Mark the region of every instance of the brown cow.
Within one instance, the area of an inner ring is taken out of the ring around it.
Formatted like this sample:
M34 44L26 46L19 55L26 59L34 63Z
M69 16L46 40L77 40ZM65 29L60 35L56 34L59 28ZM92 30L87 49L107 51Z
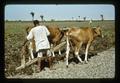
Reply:
M46 26L50 33L50 36L48 38L51 45L53 45L53 47L54 47L59 44L64 35L64 31L63 30L59 30L61 29L56 25L48 25L50 26ZM30 52L33 57L33 53L31 52L35 51L35 43L34 38L31 43L30 41L30 46L29 46L31 50ZM27 29L26 27L26 32L28 35L29 31L33 28L31 27L29 27ZM55 57L54 51L52 51L53 57ZM59 51L59 55L61 55L60 50ZM32 57L32 59L33 59L33 58Z
M50 25L45 27L49 28L48 29L50 33L49 40L50 44L52 45L53 43L53 47L54 47L59 44L61 40L64 36L64 31L63 30L59 30L61 29L56 25ZM54 52L55 51L52 51L53 57L55 57ZM60 49L59 51L59 55L61 55Z
M92 28L88 27L84 28L70 28L66 33L67 37L66 38L67 45L66 52L66 67L68 67L68 60L70 48L70 42L73 43L71 44L75 46L73 46L74 48L75 57L76 55L77 57L80 62L83 62L79 56L79 52L82 45L85 44L86 45L85 56L85 61L87 64L87 60L88 50L91 44L96 37L103 37L102 33L101 32L101 27L97 26L96 28Z

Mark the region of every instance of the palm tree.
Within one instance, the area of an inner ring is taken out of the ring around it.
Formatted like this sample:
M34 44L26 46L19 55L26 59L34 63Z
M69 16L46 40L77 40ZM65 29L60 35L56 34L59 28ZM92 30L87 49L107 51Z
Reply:
M72 17L72 22L74 19L74 17Z
M86 17L83 17L84 21L86 21Z
M80 16L78 16L79 18L79 22L80 20Z
M32 22L34 19L34 12L29 13L32 15Z
M103 15L104 14L99 15L101 16L101 21L103 21L104 20Z
M42 15L40 15L41 20L43 23L43 20L44 16Z

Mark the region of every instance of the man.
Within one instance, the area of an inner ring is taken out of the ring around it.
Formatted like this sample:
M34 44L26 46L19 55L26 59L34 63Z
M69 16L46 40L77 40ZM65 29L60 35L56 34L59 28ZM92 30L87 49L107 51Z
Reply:
M90 19L89 24L91 28L92 25L92 19Z
M48 35L49 37L50 33L47 28L46 26L40 25L39 26L39 21L35 21L35 25L36 24L34 28L32 28L27 37L28 38L26 39L31 41L34 37L36 49L38 60L38 66L41 67L41 57L43 57L43 52L47 52L47 54L50 58L51 54L51 53L49 49L50 49L50 45L47 37ZM41 71L41 68L40 69Z

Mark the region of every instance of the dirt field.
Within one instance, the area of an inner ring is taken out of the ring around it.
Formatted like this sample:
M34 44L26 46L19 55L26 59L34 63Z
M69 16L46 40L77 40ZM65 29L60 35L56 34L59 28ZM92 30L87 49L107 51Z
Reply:
M64 78L62 79L66 78L73 79L73 78L82 79L88 78L90 79L95 78L99 79L100 78L114 78L115 76L115 50L114 48L110 48L109 50L103 52L97 53L99 54L93 57L89 58L89 63L87 64L81 64L79 63L77 64L73 62L69 64L69 68L66 68L65 66L65 62L59 62L59 64L55 64L55 66L56 70L50 70L50 69L46 67L45 70L41 71L43 72L38 73L34 73L31 75L19 75L18 73L18 75L7 77L10 78L16 78L20 79L24 78L28 79L39 78L39 79L43 78L41 79L46 78L55 78L53 79Z
M51 71L48 69L46 67L44 72L44 70L41 72L39 72L46 75L46 76L42 76L40 75L38 78L47 78L48 75L48 79L49 78L56 77L56 74L53 74L52 77L49 77L49 75L52 73L56 73L58 70L61 74L63 71L69 72L73 72L72 74L68 73L64 74L63 75L62 77L60 73L58 77L61 78L66 78L67 75L69 79L70 78L75 78L73 77L80 78L113 78L114 76L115 67L114 69L115 63L114 61L115 57L114 50L112 52L112 56L110 52L111 51L106 52L106 50L110 49L112 47L113 50L115 45L115 25L114 21L102 21L104 22L98 21L94 21L92 25L92 26L96 26L98 25L102 26L103 33L104 37L103 39L98 38L93 42L92 47L94 47L94 49L93 51L97 52L97 55L100 53L104 53L102 55L100 54L99 56L94 56L88 60L91 61L87 64L82 64L70 63L70 68L68 69L66 69L65 64L65 62L60 62L59 64L55 64L57 68L58 65L60 67L55 71ZM33 72L32 66L29 67L18 72L15 71L15 68L19 66L20 66L20 52L21 46L23 43L25 39L26 35L25 30L27 27L32 25L32 23L30 22L5 22L5 77L21 78L37 78L37 75L38 74L39 76L39 73L36 73ZM63 27L74 26L78 27L89 26L88 23L89 22L48 22L44 24L50 25L52 24L56 24L63 28ZM100 71L97 69L103 70L104 68L104 72L101 74L99 74L103 71L98 72ZM89 70L90 67L90 72L85 72ZM64 67L62 67L60 65L61 63ZM17 77L14 77L18 75L21 75ZM95 66L99 65L98 68ZM44 73L47 72L50 72L46 74ZM91 66L91 64L94 65L94 66ZM33 76L33 74L36 75L36 76ZM107 66L107 67L105 66L106 64ZM77 69L78 71L78 72L76 71ZM93 72L96 71L96 73ZM100 61L98 60L101 59ZM72 75L75 74L77 75ZM109 52L110 54L108 54ZM73 69L72 67L73 65ZM109 75L108 73L109 71ZM108 64L110 65L107 65ZM83 71L84 70L86 71ZM80 74L81 73L83 74ZM27 76L24 76L25 75ZM34 77L31 77L32 76Z

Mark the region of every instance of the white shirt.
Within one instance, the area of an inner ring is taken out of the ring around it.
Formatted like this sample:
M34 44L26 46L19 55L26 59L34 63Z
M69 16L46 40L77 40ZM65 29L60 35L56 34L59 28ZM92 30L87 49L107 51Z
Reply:
M32 39L34 37L36 47L36 51L38 51L40 49L49 49L50 47L50 46L47 36L51 34L50 33L47 28L46 26L37 26L33 28L32 28L27 37L28 40Z

